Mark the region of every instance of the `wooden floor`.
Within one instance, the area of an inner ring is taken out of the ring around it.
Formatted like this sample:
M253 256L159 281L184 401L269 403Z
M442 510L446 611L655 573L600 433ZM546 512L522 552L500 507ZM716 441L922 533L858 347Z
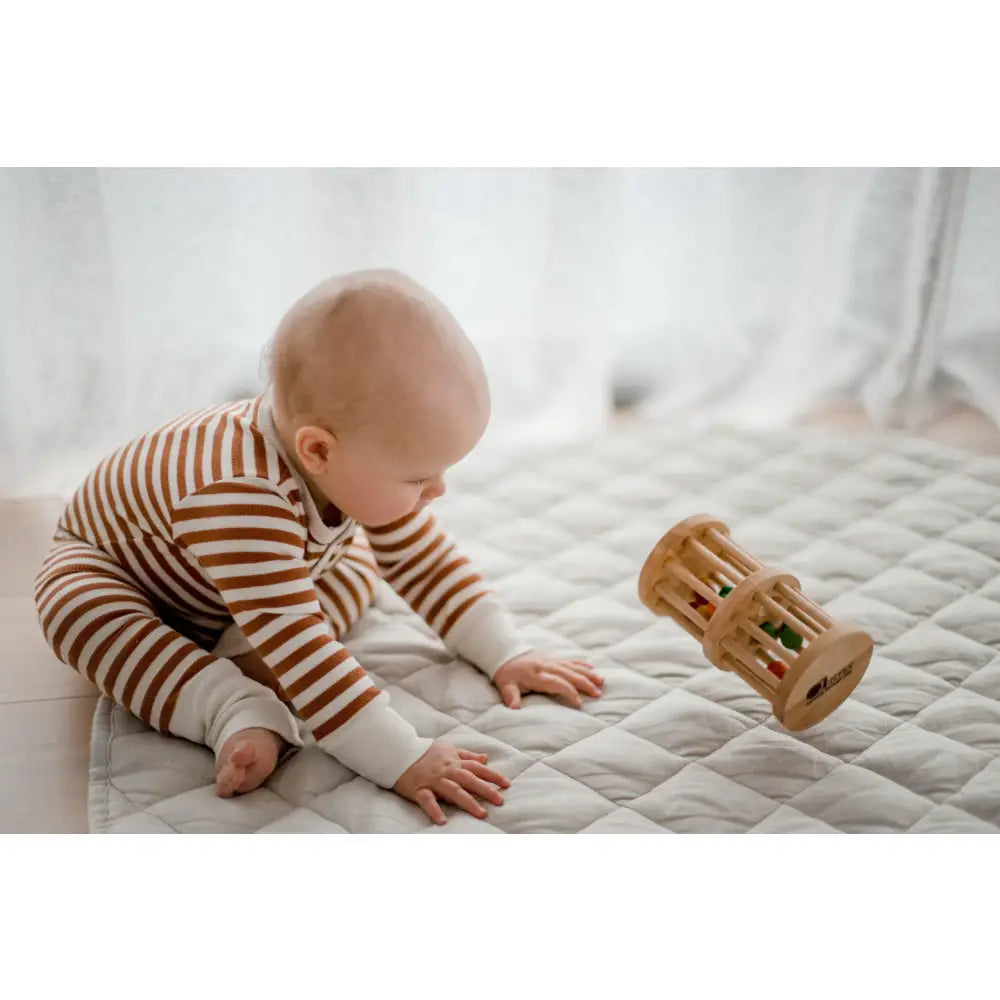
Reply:
M33 580L48 549L63 503L58 500L0 501L0 678L0 832L87 832L86 794L89 759L90 722L97 699L93 686L55 658L40 634L32 596Z
M90 724L96 701L96 690L68 667L58 662L45 643L38 628L32 596L33 579L46 552L63 504L60 500L0 501L0 685L0 832L81 833L88 831L86 806ZM925 430L926 437L978 452L1000 454L1000 431L971 411L956 411ZM867 427L867 420L855 411L847 409L823 415L811 423L856 431Z

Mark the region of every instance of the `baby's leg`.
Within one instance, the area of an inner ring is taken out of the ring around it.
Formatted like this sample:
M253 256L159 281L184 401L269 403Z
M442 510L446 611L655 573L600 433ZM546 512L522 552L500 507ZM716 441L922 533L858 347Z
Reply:
M216 752L221 770L236 748L230 739L243 730L268 730L266 739L256 735L253 767L244 767L244 781L221 782L220 792L251 790L274 768L269 747L284 745L279 740L301 746L298 727L290 711L270 690L244 676L233 663L209 653L162 621L145 591L111 556L79 539L61 533L36 579L36 605L43 633L58 658L77 669L110 698L154 728L210 747ZM242 750L236 759L247 764L247 752Z

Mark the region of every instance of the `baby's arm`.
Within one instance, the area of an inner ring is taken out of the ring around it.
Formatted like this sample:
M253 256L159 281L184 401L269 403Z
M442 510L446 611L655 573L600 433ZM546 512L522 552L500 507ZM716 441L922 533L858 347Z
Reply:
M531 646L520 639L510 616L486 584L482 576L443 531L432 513L426 509L379 528L365 527L373 552L385 579L435 631L449 650L476 665L491 679L504 663L530 650Z
M430 748L432 741L419 736L413 726L390 707L387 693L378 689L352 655L331 634L302 554L307 532L288 500L265 479L235 479L210 485L184 498L175 508L173 519L174 540L188 551L212 579L237 625L275 676L286 699L291 702L321 747L356 772L387 788Z

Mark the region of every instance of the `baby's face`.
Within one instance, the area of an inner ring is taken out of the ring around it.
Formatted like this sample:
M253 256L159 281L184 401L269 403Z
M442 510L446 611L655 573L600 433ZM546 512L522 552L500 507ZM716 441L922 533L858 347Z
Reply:
M313 479L328 501L345 515L361 523L376 527L390 523L425 506L445 492L444 475L447 469L438 463L429 468L402 461L395 456L356 446L348 439L342 443L326 471Z
M483 414L451 412L447 419L425 420L412 419L407 425L396 423L342 434L329 446L326 461L315 465L310 477L323 496L343 514L363 524L375 527L383 526L421 509L445 493L445 473L469 453L481 437L487 425Z

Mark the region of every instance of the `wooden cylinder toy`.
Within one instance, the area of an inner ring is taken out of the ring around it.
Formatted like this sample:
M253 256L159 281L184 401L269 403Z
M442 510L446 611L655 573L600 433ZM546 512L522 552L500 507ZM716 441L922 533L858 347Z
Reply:
M800 731L818 723L842 704L862 679L875 647L871 636L851 623L833 621L824 610L803 594L798 580L791 574L765 566L731 540L726 524L704 514L681 520L659 541L645 562L639 578L639 598L655 614L669 616L701 643L705 656L715 667L736 673L771 704L774 716L787 730Z

